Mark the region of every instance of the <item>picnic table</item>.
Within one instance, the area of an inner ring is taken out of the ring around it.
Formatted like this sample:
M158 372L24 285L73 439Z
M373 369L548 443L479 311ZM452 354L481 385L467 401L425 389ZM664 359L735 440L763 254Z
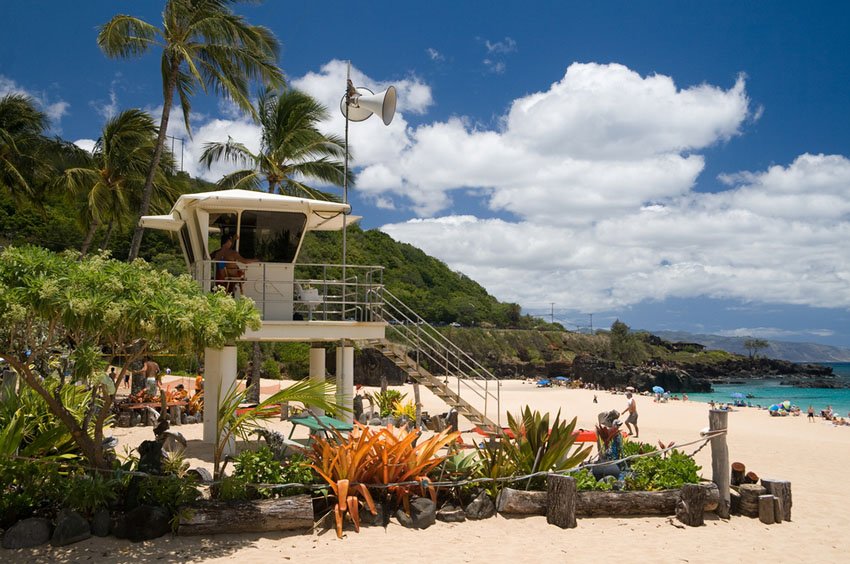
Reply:
M339 420L329 416L316 416L308 413L308 415L296 416L291 417L287 420L293 423L293 427L288 438L291 439L297 426L301 425L306 427L310 430L311 434L321 432L327 436L327 430L328 428L343 432L348 432L353 430L353 425L344 421Z

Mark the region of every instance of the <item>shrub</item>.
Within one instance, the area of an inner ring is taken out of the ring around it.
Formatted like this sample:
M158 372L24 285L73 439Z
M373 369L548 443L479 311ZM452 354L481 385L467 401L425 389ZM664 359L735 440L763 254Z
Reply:
M701 480L698 473L700 468L691 457L674 449L665 459L659 456L647 456L631 461L631 475L626 477L626 488L632 490L645 490L650 491L680 488L684 483L697 483Z
M268 446L262 446L257 451L247 450L243 451L237 455L234 461L234 468L233 477L243 481L247 484L272 484L281 483L283 473L281 465L274 457L273 451ZM252 489L255 493L252 497L265 498L273 497L274 489L252 486L248 488L250 496Z
M392 413L393 417L405 417L411 421L415 420L416 414L416 406L413 400L408 401L403 403L400 401L395 402Z
M18 520L29 517L42 510L53 511L62 497L63 479L57 465L23 460L0 458L0 527L6 528Z
M388 389L386 391L375 393L371 395L375 404L378 408L380 417L387 417L391 415L396 403L401 401L407 396L398 390Z
M90 474L79 474L71 476L65 483L65 489L63 502L64 506L74 510L85 516L90 517L98 510L107 506L117 500L119 495L120 483L116 480L98 473Z

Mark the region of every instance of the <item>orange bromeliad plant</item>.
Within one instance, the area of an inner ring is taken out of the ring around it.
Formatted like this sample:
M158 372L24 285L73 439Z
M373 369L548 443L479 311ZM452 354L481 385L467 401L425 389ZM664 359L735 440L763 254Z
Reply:
M377 513L367 485L394 484L410 481L427 482L427 474L445 459L446 455L437 455L438 451L458 438L459 433L441 432L415 445L420 432L390 427L375 430L356 423L355 428L347 438L336 432L329 438L315 437L309 456L317 473L331 486L338 501L334 508L337 534L342 537L343 518L346 512L350 515L356 531L359 531L359 494L373 515ZM388 488L403 505L409 514L409 499L413 485L393 485ZM427 486L433 499L436 495L434 488Z

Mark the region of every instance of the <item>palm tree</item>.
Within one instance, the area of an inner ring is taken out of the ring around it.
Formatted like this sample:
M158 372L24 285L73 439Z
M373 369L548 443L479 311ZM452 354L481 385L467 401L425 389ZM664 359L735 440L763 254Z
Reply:
M47 173L47 167L39 155L46 141L42 134L47 125L47 117L36 108L31 98L18 94L11 94L0 98L0 187L4 187L16 198L33 196L35 183L42 181Z
M117 15L99 29L98 44L107 57L126 58L142 55L154 46L162 49L163 108L156 147L148 169L138 213L139 217L148 213L157 169L165 143L168 124L175 92L179 98L186 128L191 133L189 118L191 106L190 99L198 87L226 96L246 111L252 110L248 92L250 81L257 80L275 85L283 84L283 74L276 64L280 44L268 28L248 24L244 18L233 13L231 6L237 0L167 0L163 11L161 28L129 15ZM137 225L134 232L128 259L132 261L138 255L143 230Z
M108 221L109 227L103 242L107 242L113 226L132 215L131 206L138 203L150 161L157 142L157 128L152 118L146 113L137 109L130 109L119 114L107 122L100 137L96 143L88 162L84 165L66 169L59 178L59 184L74 194L85 194L81 220L88 228L81 246L81 254L85 255L88 251L98 228ZM160 160L154 179L154 197L157 202L169 201L173 195L169 181L169 173L173 171L173 158L167 149Z
M344 166L342 161L345 151L344 141L338 136L322 134L318 129L318 124L327 118L327 109L309 95L296 90L286 90L280 93L265 91L260 95L255 112L262 128L261 149L255 154L242 144L229 139L225 142L206 143L200 161L209 168L213 162L223 160L251 167L225 176L218 183L223 188L243 188L259 190L265 181L269 192L315 197L316 191L303 183L303 179L312 178L325 183L341 186L343 182Z

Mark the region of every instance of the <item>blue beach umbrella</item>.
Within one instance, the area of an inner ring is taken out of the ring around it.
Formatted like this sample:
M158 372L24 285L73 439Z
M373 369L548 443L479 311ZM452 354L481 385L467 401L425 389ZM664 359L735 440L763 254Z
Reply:
M661 387L659 386L655 386L652 388L652 392L655 393L659 394L663 394L665 390Z
M562 376L558 376L554 378L556 379L555 380L566 382L570 382L570 378Z
M769 407L769 411L779 411L780 407L779 405L775 404L774 404Z
M739 392L735 392L731 394L730 393L730 397L736 399L743 399L744 397L745 396L741 393Z

